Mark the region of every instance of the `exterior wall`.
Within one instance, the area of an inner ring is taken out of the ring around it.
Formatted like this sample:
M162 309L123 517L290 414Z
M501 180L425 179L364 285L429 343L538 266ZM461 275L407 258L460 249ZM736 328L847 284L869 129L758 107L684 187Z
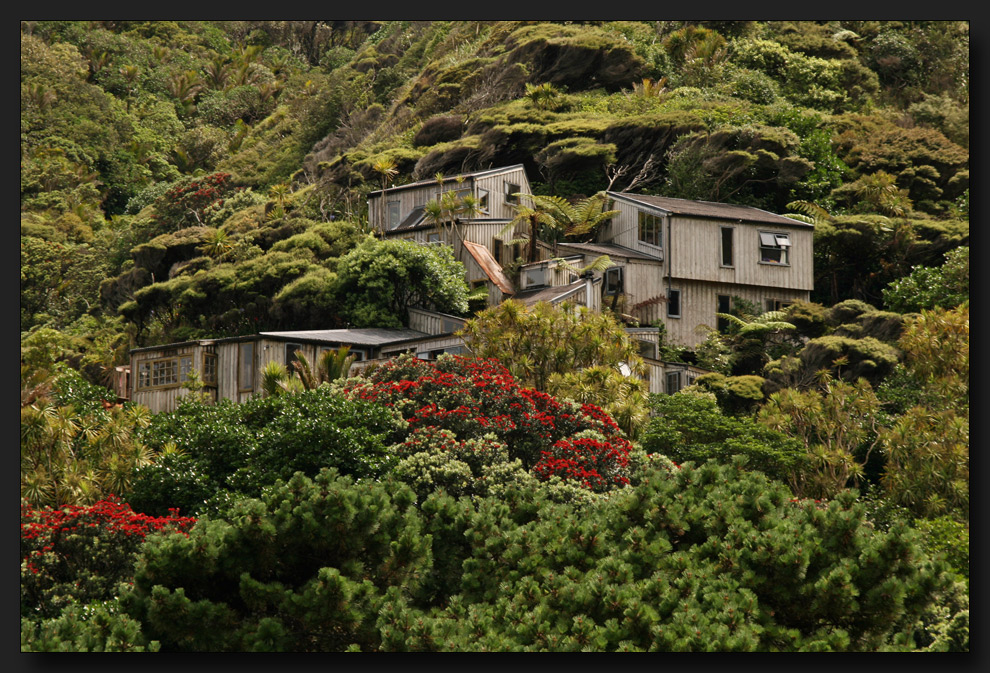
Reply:
M512 205L506 200L505 185L511 183L519 185L521 193L531 193L530 184L522 166L490 175L468 176L459 184L452 179L444 183L443 191L470 188L475 197L479 196L479 189L488 190L488 209L477 217L483 219L511 219L516 215ZM401 185L386 190L384 194L373 195L368 199L369 221L373 228L379 228L381 223L387 223L388 203L396 201L399 205L399 223L416 207L424 205L436 197L440 187L435 181L431 182L417 187L405 188ZM487 245L487 241L475 241Z
M453 316L449 316L431 311L417 308L409 308L409 329L435 335L446 334L459 330L464 325L464 319Z
M774 224L736 223L675 216L671 218L670 242L666 251L673 277L713 282L808 290L813 290L813 232L810 228L786 227ZM789 265L764 263L760 262L760 244L759 235L760 231L788 233L791 241ZM722 266L721 230L725 227L733 230L733 267Z
M474 178L475 186L475 196L478 196L478 189L485 189L489 191L489 208L487 212L479 216L488 219L502 219L511 220L516 214L512 204L505 199L505 187L507 183L518 184L521 189L517 190L522 193L532 193L525 171L521 166L510 171L493 175L481 176ZM480 243L489 244L484 241L474 241Z
M680 302L681 318L675 318L666 316L666 303L657 304L654 313L666 325L669 342L682 346L695 347L703 341L708 332L699 326L706 326L713 329L717 328L718 295L736 296L756 304L762 312L765 308L765 299L774 299L782 301L808 300L810 292L803 290L784 289L721 283L713 283L674 279L670 288L681 291Z
M662 211L653 209L644 205L637 205L623 201L614 200L611 209L619 211L619 214L612 218L599 234L599 241L603 243L611 243L625 247L647 255L662 257L666 246L667 226ZM660 216L662 224L660 246L655 246L644 243L639 240L639 231L638 214L641 211Z
M179 362L183 359L191 358L191 369L203 375L203 362L204 354L213 352L215 345L197 342L160 347L155 349L144 350L131 354L129 398L132 402L146 406L154 413L174 409L177 405L179 399L190 392L181 386L185 380L180 369L177 368L175 382L155 386L153 379L142 376L143 364L173 360ZM216 399L216 384L206 384L202 391Z

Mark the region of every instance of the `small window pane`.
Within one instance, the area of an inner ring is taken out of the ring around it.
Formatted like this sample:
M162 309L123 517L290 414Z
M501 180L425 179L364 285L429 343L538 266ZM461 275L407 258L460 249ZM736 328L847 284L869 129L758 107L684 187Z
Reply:
M180 358L180 372L179 379L183 382L187 381L192 370L192 366L193 360L192 356L185 356Z
M788 234L776 234L775 237L776 245L783 247L788 247L791 245Z
M670 317L680 317L681 313L680 308L680 302L681 290L670 290L667 307L667 315Z
M733 266L733 229L728 227L721 228L722 246L722 266Z
M774 234L765 232L760 232L760 241L762 246L769 247L775 247L777 244L776 239Z
M239 345L239 363L238 378L240 390L253 390L254 385L253 381L254 375L254 342L247 342Z

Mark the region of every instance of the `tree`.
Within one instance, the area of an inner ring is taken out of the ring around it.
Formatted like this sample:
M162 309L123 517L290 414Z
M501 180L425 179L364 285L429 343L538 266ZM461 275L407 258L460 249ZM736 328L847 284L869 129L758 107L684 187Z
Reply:
M911 318L898 344L905 354L905 365L912 388L921 391L916 403L908 409L881 435L883 451L886 461L882 482L889 497L919 516L932 517L948 514L966 521L969 517L969 308L968 303L951 310L923 310L919 316Z
M396 160L389 156L383 156L376 159L372 165L372 170L379 176L382 192L379 202L380 203L378 217L381 226L380 233L383 237L387 226L385 219L386 196L385 192L389 183L398 173Z
M585 307L556 306L542 301L529 308L514 299L483 311L467 321L461 333L469 347L476 356L497 359L523 384L541 391L549 391L551 377L555 374L563 375L589 367L598 366L620 370L625 366L630 374L640 374L644 365L636 347L612 316L591 311Z
M480 212L480 205L476 197L472 194L460 194L457 187L453 189L445 189L446 178L440 173L435 175L438 191L438 197L427 202L424 207L424 214L426 221L432 223L436 229L436 233L444 238L453 247L455 243L455 237L460 238L463 244L463 236L460 230L461 218L471 218ZM458 176L454 181L456 185L461 185L464 181L463 176Z
M773 393L757 414L758 420L769 428L797 438L803 443L807 453L808 467L792 485L796 494L806 497L830 498L854 483L859 483L864 479L868 462L879 441L879 401L867 381L861 378L854 383L833 380L826 372L821 377L823 393L812 390L804 392L789 388Z
M298 474L254 499L236 501L221 518L200 519L184 536L150 537L136 566L134 583L119 596L120 611L139 624L144 641L159 641L162 651L864 651L911 648L914 623L948 582L920 548L917 534L900 524L885 532L872 529L849 491L827 504L795 499L785 487L733 465L711 465L651 469L642 483L591 504L571 505L554 502L541 490L511 490L501 498L458 499L435 491L418 504L411 489L391 481L356 483L329 470L311 478Z
M913 267L909 275L892 281L883 291L884 304L891 310L904 313L939 308L947 309L955 307L967 300L969 296L969 246L962 246L946 253L944 262L940 267L918 266Z
M388 240L384 241L367 240L341 258L337 266L337 277L333 290L343 318L355 327L402 327L408 323L408 307L421 306L452 314L463 314L467 309L468 288L464 279L465 274L463 265L454 259L451 249L445 246L423 246L411 241Z

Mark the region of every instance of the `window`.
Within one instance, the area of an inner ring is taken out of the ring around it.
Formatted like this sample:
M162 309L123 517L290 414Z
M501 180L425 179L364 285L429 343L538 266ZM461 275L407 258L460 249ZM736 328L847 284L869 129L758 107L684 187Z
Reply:
M147 360L138 364L137 389L143 389L176 386L186 381L193 369L193 355L185 355Z
M213 353L204 353L202 367L203 374L202 379L204 384L211 384L215 385L217 382L217 355Z
M734 231L732 227L721 227L721 265L728 267L734 266L733 259L733 239Z
M502 241L497 239L493 239L492 244L492 251L493 257L498 264L502 265L502 250L503 246Z
M681 317L681 308L680 304L681 294L680 290L671 289L668 294L667 311L667 317Z
M390 230L396 228L400 221L400 201L390 201L387 205L387 228Z
M640 355L645 358L657 359L657 344L651 341L641 340L637 340L638 350Z
M362 350L349 349L348 354L350 356L354 356L356 361L362 361L366 359L366 353ZM320 352L321 358L324 353L330 351L336 351L339 349L327 347L323 347Z
M427 244L436 244L441 242L441 236L437 233L427 233Z
M614 296L623 293L623 269L620 267L614 267L606 270L604 276L603 292L605 296Z
M244 342L239 345L238 370L238 391L251 391L254 387L254 356L255 346L254 342Z
M785 301L769 298L765 298L765 311L769 312L774 311L778 311L782 310L788 306L790 306L793 302L789 301Z
M759 232L760 242L760 262L770 264L789 265L789 250L791 246L789 235L785 233L765 232Z
M505 185L505 199L506 203L515 204L519 202L519 198L515 195L520 192L520 186L517 184L506 182Z
M673 394L677 392L681 389L681 372L673 372L666 374L666 383L665 392L668 394Z
M728 295L717 295L717 312L727 314L731 311L731 297ZM719 333L726 333L729 326L729 322L727 319L719 317L717 320L717 329Z
M480 212L485 213L489 213L489 190L478 188L478 204Z
M640 211L638 214L638 221L639 231L638 240L651 246L661 247L662 240L661 229L661 216Z
M187 381L192 370L193 359L191 355L189 356L184 356L179 359L179 365L180 369L179 374L179 379L182 383Z
M291 372L292 363L295 361L295 352L302 350L302 345L297 343L285 343L285 358L284 362L287 367L290 367Z

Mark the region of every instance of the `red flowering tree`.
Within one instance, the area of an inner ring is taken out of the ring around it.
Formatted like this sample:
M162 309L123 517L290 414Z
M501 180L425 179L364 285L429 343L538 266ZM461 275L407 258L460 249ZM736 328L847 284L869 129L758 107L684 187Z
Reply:
M520 386L506 368L493 359L478 359L459 356L445 356L434 362L420 360L411 356L402 356L374 368L362 379L352 379L344 388L349 397L375 402L396 409L409 424L410 431L428 426L452 431L459 440L480 439L486 435L492 435L507 446L510 459L518 459L539 478L547 479L555 475L593 490L604 490L626 483L627 458L631 445L613 419L598 406L558 400L548 394ZM574 468L566 469L561 461L572 461Z
M222 172L218 172L209 175L179 182L174 185L154 202L156 218L161 224L175 230L191 226L202 226L204 222L204 210L213 205L222 206L224 199L238 191L230 183L231 174Z
M178 516L178 510L171 510L168 517L154 517L136 513L125 503L112 496L89 506L64 506L60 508L34 508L22 501L21 512L21 617L36 618L55 617L70 602L86 603L111 599L115 596L118 583L132 578L136 553L148 534L160 531L184 533L195 524L196 519Z

